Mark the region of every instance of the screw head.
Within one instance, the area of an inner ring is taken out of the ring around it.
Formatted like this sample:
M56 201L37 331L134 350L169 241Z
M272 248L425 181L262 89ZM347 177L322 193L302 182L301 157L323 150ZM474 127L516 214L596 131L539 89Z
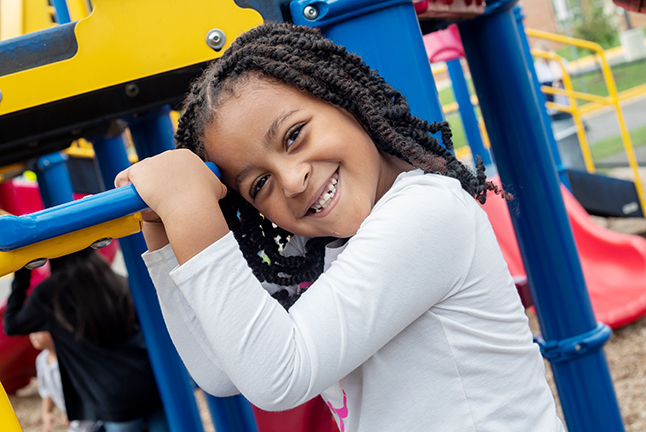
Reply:
M26 264L24 267L30 270L43 266L47 261L47 258L41 258L32 261Z
M218 29L211 29L207 34L206 39L207 45L211 48L216 51L220 51L224 46L226 42L226 36L222 30Z
M309 20L313 20L317 18L319 16L319 12L317 8L315 6L309 5L304 8L303 13L305 18Z
M133 83L128 83L125 87L125 92L128 97L136 97L139 93L139 88L137 84Z
M91 246L94 250L99 249L107 246L110 245L113 239L111 238L103 238L94 242Z

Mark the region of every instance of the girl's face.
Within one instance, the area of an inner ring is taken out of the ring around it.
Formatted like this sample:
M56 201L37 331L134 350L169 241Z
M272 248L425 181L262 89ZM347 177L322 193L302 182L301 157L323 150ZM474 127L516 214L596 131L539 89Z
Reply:
M344 238L354 235L375 204L391 186L398 174L412 168L402 161L378 150L369 136L354 117L344 110L308 95L294 88L254 78L239 86L235 94L222 102L215 122L206 132L205 147L207 160L217 163L222 172L222 181L237 191L272 222L293 233L309 237L332 236Z
M53 349L53 341L51 335L48 331L42 331L40 332L29 333L29 337L30 341L34 347L39 350L46 349Z

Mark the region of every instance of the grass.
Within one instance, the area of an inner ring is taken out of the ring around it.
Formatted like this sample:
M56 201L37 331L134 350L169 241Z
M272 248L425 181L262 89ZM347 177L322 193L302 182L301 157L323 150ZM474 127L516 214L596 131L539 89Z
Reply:
M458 112L447 114L446 119L450 126L453 134L452 136L452 140L455 149L457 149L466 145L467 145L467 142L465 133L461 118Z
M613 155L624 151L623 142L620 135L600 141L591 146L591 151L593 158L595 161L605 157ZM631 140L634 148L635 147L646 145L646 126L635 129L630 132Z
M639 61L615 66L611 67L617 90L620 92L646 83L646 60ZM584 88L587 93L602 96L608 96L607 87L603 75L601 71L596 71L584 74L572 78L574 91L583 91ZM588 102L585 101L579 101L580 106Z

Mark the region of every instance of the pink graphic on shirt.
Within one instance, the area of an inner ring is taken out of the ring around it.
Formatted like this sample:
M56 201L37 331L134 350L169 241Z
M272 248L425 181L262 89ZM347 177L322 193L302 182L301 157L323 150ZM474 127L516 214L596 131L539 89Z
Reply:
M339 418L340 426L340 432L344 432L344 423L343 419L347 418L348 414L347 402L347 398L346 394L344 390L342 390L343 396L343 406L340 408L334 408L332 404L328 400L327 404L332 412L336 414Z

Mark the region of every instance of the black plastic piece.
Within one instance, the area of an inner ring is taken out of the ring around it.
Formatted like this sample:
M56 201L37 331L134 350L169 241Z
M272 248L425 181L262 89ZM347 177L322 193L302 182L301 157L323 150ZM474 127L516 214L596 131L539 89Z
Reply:
M643 217L642 209L635 185L632 181L618 179L597 174L591 174L584 171L568 170L566 172L574 196L589 214L607 217Z

